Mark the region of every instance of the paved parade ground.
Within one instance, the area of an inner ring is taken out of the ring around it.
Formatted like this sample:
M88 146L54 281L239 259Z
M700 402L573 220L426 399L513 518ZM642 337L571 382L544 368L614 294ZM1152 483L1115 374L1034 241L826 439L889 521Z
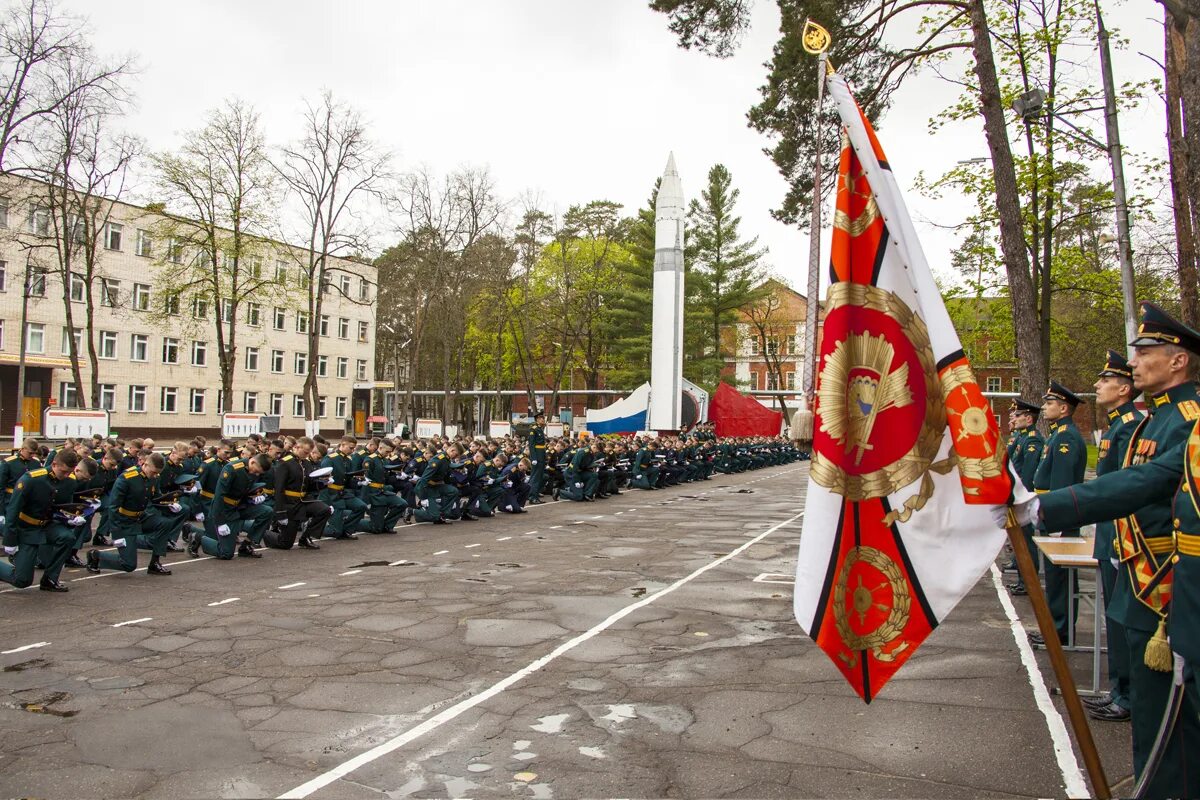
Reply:
M69 595L10 590L0 596L0 796L403 798L460 796L573 797L1060 796L1084 784L1066 737L1059 699L1046 695L1044 653L1033 655L1013 628L993 575L987 575L869 707L863 704L791 617L791 582L803 514L807 466L789 465L651 492L633 491L598 503L554 503L486 521L402 527L396 535L323 543L321 551L266 551L263 560L214 561L171 554L173 577L65 571ZM1130 774L1127 725L1093 724L1112 784ZM1087 654L1070 656L1084 684L1091 681ZM1015 608L1027 621L1033 618L1023 597Z

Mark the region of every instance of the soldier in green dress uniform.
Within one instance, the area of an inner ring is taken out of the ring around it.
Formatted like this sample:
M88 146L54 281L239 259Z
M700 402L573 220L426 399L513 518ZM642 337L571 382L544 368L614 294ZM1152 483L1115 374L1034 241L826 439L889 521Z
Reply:
M337 449L327 455L321 462L321 467L332 467L331 481L320 494L318 499L332 508L332 515L326 528L334 539L352 540L357 538L355 532L369 507L348 487L348 473L357 471L352 469L351 455L356 445L356 440L352 437L343 437L338 444Z
M529 480L531 504L538 504L542 503L540 496L545 485L547 452L545 430L545 414L540 412L534 416L534 423L529 432L527 439L531 471Z
M1034 492L1042 493L1082 483L1087 465L1086 445L1071 417L1081 400L1075 394L1056 381L1052 381L1043 398L1042 414L1050 423L1050 435L1046 443L1034 477ZM1069 594L1075 589L1076 574L1073 570L1056 566L1046 561L1044 565L1047 602L1060 640L1066 644L1069 628L1074 626L1075 620L1068 620ZM1040 632L1033 632L1028 636L1034 645L1045 645ZM1062 531L1062 537L1078 537L1081 531L1077 527ZM1077 617L1078 605L1073 609Z
M1133 374L1125 357L1116 351L1108 350L1105 364L1095 384L1097 406L1105 411L1108 425L1099 444L1096 471L1098 477L1120 469L1132 432L1145 416L1133 403L1138 393L1133 384ZM1084 699L1091 717L1105 721L1127 721L1130 717L1128 651L1120 624L1112 615L1106 614L1107 662L1111 690L1100 697ZM1114 560L1113 538L1116 532L1115 521L1097 522L1093 553L1099 565L1102 594L1106 607L1111 604L1118 573Z
M1039 517L1048 531L1115 519L1114 551L1121 566L1108 612L1122 625L1129 653L1129 691L1134 772L1139 778L1154 745L1172 689L1172 649L1194 665L1200 658L1200 607L1197 584L1195 532L1184 526L1196 525L1195 509L1184 510L1195 499L1195 490L1182 484L1189 442L1200 414L1196 380L1200 364L1200 333L1184 325L1153 304L1142 303L1142 319L1130 364L1136 389L1144 394L1149 415L1134 428L1120 469L1084 484L1036 496L1013 507L1019 521ZM1160 764L1147 789L1146 797L1187 797L1200 795L1200 771L1196 767L1195 746L1200 740L1200 720L1195 691L1186 695L1175 726L1167 738ZM1172 623L1168 640L1168 614Z
M266 498L254 486L270 469L270 458L264 454L257 454L247 460L233 459L221 468L206 522L206 531L193 533L188 546L188 554L196 558L201 548L207 554L223 560L233 559L235 552L240 557L261 558L251 543L261 541L263 531L275 515L265 503ZM238 535L243 532L247 534L247 540L238 545Z
M1034 479L1045 443L1036 425L1042 407L1018 398L1014 403L1013 421L1017 428L1017 438L1020 446L1014 450L1013 467L1026 490L1034 491ZM1033 541L1034 529L1032 525L1026 525L1022 528L1027 546L1036 566L1040 563L1039 551ZM1028 594L1019 573L1016 582L1008 587L1011 593L1018 596Z
M160 563L166 551L167 538L173 525L165 516L154 513L151 507L154 499L158 494L158 477L166 461L161 454L154 453L146 457L142 465L128 468L119 475L111 492L110 504L113 514L110 531L118 552L90 550L87 555L87 570L98 574L102 568L115 569L131 572L137 568L139 537L145 537L152 555L146 572L151 575L170 575L172 571ZM180 504L172 503L169 511L173 516L183 512Z
M31 585L39 553L45 568L39 587L43 591L64 592L69 591L58 579L76 537L76 529L86 521L76 513L56 520L55 505L60 483L74 480L70 477L78 462L78 456L72 451L63 451L53 460L48 469L38 466L19 476L5 510L3 545L5 554L13 558L13 565L0 558L0 580L22 589Z
M427 461L424 471L417 481L414 490L414 495L418 502L414 517L417 522L432 522L436 524L445 524L447 515L452 514L459 497L458 491L448 484L452 458L461 457L461 448L456 444L450 444L445 451L434 454L428 450L426 454Z
M366 482L362 490L361 500L369 506L369 515L359 526L360 531L379 534L393 533L396 525L404 514L407 504L387 484L387 472L385 465L390 457L392 450L391 445L385 442L379 442L373 451L364 456L361 462L365 471L364 478Z

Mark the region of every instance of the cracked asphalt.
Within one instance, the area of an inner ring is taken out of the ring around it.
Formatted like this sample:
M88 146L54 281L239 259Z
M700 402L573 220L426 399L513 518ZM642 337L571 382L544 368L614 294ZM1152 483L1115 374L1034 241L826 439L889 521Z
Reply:
M1047 729L990 576L986 576L869 707L862 704L792 619L790 582L802 520L807 467L791 465L652 492L636 491L595 503L555 503L485 521L401 527L396 535L324 543L321 551L265 551L264 559L223 562L172 555L173 577L67 571L71 593L0 592L0 651L0 710L0 796L165 798L310 796L316 798L672 796L775 797L1039 797L1063 795L1063 782ZM1112 783L1129 774L1128 727L1097 724L1096 734ZM1090 682L1090 655L1070 655L1081 685ZM1016 606L1029 626L1033 615L1023 599ZM1087 611L1080 615L1084 641L1090 639Z

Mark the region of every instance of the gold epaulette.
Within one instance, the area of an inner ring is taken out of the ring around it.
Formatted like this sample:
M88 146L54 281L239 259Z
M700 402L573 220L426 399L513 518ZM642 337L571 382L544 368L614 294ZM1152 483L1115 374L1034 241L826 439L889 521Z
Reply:
M230 465L234 470L246 468L244 462L239 461L234 463Z
M48 470L44 468L39 468L29 472L28 475L35 478L44 476L48 474Z
M1200 404L1193 400L1188 400L1178 403L1177 408L1185 420L1190 421L1195 421L1200 418Z
M280 460L285 461L294 460L294 456L290 453L286 455Z
M138 476L138 469L135 467L130 467L121 474L127 479L131 479Z
M1121 418L1121 422L1128 423L1134 421L1135 417L1135 412L1126 412Z

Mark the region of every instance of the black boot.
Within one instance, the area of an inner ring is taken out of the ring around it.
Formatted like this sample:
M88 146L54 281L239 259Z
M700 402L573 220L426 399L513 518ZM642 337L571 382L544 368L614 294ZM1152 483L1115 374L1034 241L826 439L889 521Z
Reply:
M65 566L77 568L84 567L86 566L85 562L80 559L78 555L78 550L72 550L72 551L68 559L65 563Z
M192 558L198 558L200 554L201 542L203 535L202 531L197 530L192 533L189 539L187 550L188 555Z
M99 551L95 549L90 549L87 554L86 568L89 573L98 573L101 571L100 564L100 556Z
M262 555L256 552L250 542L244 541L238 546L237 553L238 557L257 558L262 558Z
M297 544L301 549L319 550L320 546L306 535L300 538Z
M64 593L69 591L68 587L63 586L60 582L50 580L50 579L43 577L40 582L39 589L43 591L56 592Z
M147 574L154 575L168 575L172 574L172 571L161 563L160 559L161 557L156 555L152 557L147 568Z

